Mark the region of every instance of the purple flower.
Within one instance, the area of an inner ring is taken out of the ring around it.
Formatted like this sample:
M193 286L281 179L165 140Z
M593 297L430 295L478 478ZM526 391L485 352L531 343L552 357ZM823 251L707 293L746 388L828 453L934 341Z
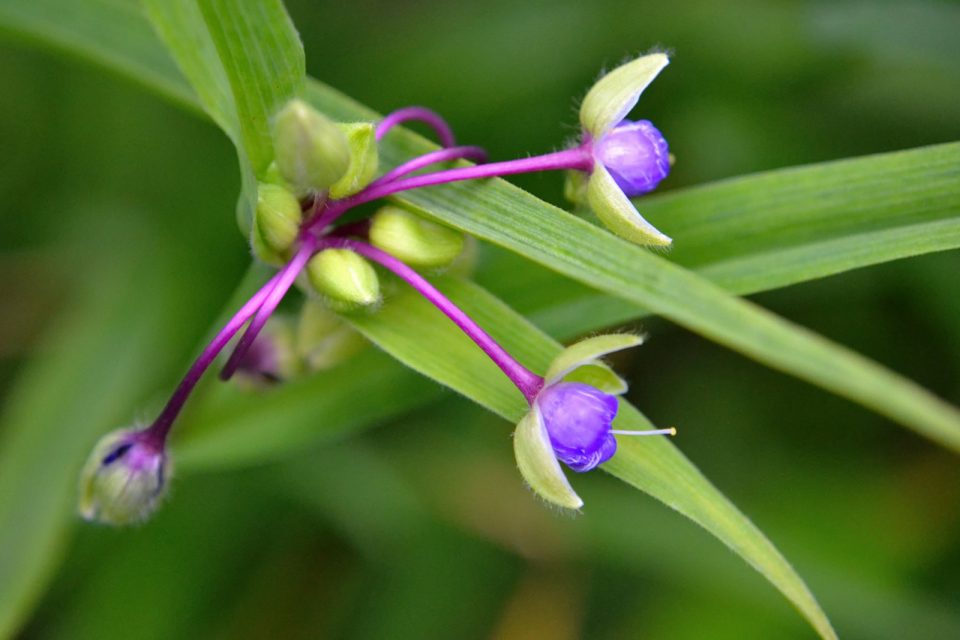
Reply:
M551 364L544 378L544 385L530 400L531 411L519 422L514 435L514 448L520 472L533 490L545 500L565 508L578 509L584 504L568 482L559 464L563 462L575 472L586 472L611 459L617 450L616 435L657 435L674 434L674 429L643 431L613 430L613 424L618 412L618 395L626 392L626 383L598 359L607 354L641 344L642 338L632 335L615 334L592 337L574 344L564 350Z
M576 472L586 472L611 458L617 449L616 439L611 432L612 424L618 410L617 398L587 384L574 382L562 382L543 389L536 401L556 457Z
M632 121L625 119L594 144L594 158L603 165L626 196L635 197L653 190L670 172L669 148L667 142L658 129L648 120Z

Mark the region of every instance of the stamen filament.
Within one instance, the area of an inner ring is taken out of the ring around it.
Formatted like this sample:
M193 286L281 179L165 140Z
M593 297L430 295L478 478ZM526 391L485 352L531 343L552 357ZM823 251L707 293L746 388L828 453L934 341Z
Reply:
M530 371L516 360L471 318L417 272L392 255L363 242L342 238L327 238L320 242L320 248L342 248L351 250L383 266L405 281L454 322L499 367L531 404L545 382L542 377Z
M275 285L280 275L278 272L265 284L238 310L195 360L186 374L157 418L145 433L144 440L160 450L171 427L190 394L206 370L238 331L257 311Z
M220 374L221 380L229 380L241 364L244 356L251 346L253 342L311 257L316 250L316 239L312 237L306 237L303 241L299 249L287 265L278 272L276 282L253 317L246 331L238 343Z
M375 132L376 141L380 141L392 128L404 122L411 121L420 121L432 127L439 137L442 147L453 147L455 143L455 138L451 128L439 114L424 107L412 106L397 110L386 116L377 126Z
M617 435L636 436L659 435L666 435L675 436L677 432L675 426L670 428L651 430L611 430L611 433Z

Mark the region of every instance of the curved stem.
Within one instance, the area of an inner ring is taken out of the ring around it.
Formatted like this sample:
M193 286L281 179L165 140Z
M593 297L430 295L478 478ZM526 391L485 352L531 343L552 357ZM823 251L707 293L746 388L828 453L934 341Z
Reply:
M321 248L345 248L353 251L384 266L405 281L454 322L505 374L531 404L542 387L544 382L542 377L530 371L517 361L470 317L417 272L392 255L368 244L354 240L338 238L327 238L320 243Z
M180 412L190 394L203 374L233 337L258 309L272 290L279 277L279 273L274 276L244 304L197 357L157 418L145 432L144 439L160 450L175 419Z
M577 170L587 172L592 170L594 161L589 146L584 145L575 148L529 158L450 169L404 179L400 179L385 183L375 183L353 196L329 203L319 216L305 224L304 231L321 230L334 221L346 211L353 207L400 192L423 187L468 180L551 170Z
M380 141L392 128L404 122L411 121L418 121L426 123L434 129L438 136L443 147L451 147L455 145L455 138L451 128L439 114L424 107L412 106L397 110L386 116L377 126L375 132L376 141Z
M374 181L371 185L388 183L432 164L453 160L462 159L471 160L475 162L485 162L487 158L486 150L477 146L457 146L438 150L424 154L398 166Z
M296 279L316 249L316 238L309 237L304 239L299 249L287 265L278 273L275 285L269 292L251 321L246 331L235 348L220 374L221 380L228 380L235 373L253 342Z

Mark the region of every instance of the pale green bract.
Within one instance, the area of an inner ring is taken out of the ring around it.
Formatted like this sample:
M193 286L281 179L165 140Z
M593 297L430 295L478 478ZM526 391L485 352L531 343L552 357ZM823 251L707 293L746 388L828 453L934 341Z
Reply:
M583 505L583 501L574 491L567 480L553 451L545 425L535 402L529 411L519 423L514 434L514 450L520 472L535 493L549 502L568 509L578 509Z
M663 52L646 55L620 66L603 76L588 92L582 103L579 114L582 128L595 139L602 137L606 132L620 122L636 104L641 94L669 62L667 57Z

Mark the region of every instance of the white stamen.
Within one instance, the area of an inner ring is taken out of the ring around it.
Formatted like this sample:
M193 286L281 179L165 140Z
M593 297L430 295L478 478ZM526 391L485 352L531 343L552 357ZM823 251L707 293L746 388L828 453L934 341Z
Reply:
M658 435L666 435L675 436L677 432L675 427L655 430L643 430L639 431L635 430L611 430L611 433L617 435L637 436Z

